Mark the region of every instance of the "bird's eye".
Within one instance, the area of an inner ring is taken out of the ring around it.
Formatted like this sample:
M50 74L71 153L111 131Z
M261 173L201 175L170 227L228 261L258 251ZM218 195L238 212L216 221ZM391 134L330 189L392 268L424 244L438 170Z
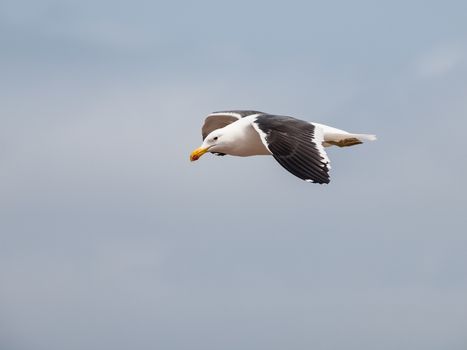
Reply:
M217 135L216 137L213 138L214 141L217 141L218 139Z

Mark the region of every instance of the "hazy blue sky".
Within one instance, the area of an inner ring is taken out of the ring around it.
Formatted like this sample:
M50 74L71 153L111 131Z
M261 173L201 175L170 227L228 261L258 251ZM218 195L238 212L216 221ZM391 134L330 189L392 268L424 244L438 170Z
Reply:
M0 348L4 350L198 349L209 350L267 349L362 350L385 349L467 350L467 150L467 2L463 1L289 1L278 5L265 1L196 2L116 1L0 1ZM205 114L224 109L256 109L272 113L287 114L357 132L377 133L378 142L347 149L329 149L333 179L328 186L310 185L285 172L271 157L240 158L207 156L190 165L188 154L201 143L200 128Z

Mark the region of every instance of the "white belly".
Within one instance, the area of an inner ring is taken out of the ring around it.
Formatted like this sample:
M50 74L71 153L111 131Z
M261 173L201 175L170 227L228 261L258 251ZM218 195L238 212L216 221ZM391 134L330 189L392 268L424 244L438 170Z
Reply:
M226 153L230 155L246 157L246 156L263 155L271 155L271 152L266 148L262 142L260 137L256 130L250 125L244 128L241 137L236 141L235 146L230 149Z

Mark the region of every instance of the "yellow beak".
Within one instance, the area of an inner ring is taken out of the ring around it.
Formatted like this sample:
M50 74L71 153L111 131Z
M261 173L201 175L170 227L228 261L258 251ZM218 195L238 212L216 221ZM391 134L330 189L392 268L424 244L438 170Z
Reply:
M209 148L207 148L199 147L192 152L190 156L190 161L194 161L198 160L201 156L207 152Z

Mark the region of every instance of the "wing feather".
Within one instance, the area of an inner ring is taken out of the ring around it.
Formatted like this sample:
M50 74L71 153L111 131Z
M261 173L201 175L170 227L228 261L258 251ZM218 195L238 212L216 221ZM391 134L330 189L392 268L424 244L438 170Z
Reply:
M260 135L263 142L270 151L279 164L294 175L304 180L321 184L330 182L329 173L330 166L328 158L322 145L323 139L323 133L320 128L311 123L294 118L285 116L267 115L260 115L254 120L253 125Z
M231 111L222 111L214 112L207 116L204 122L202 129L202 136L203 140L213 131L224 127L240 119L249 115L256 114L264 114L261 112L250 110L233 110Z

